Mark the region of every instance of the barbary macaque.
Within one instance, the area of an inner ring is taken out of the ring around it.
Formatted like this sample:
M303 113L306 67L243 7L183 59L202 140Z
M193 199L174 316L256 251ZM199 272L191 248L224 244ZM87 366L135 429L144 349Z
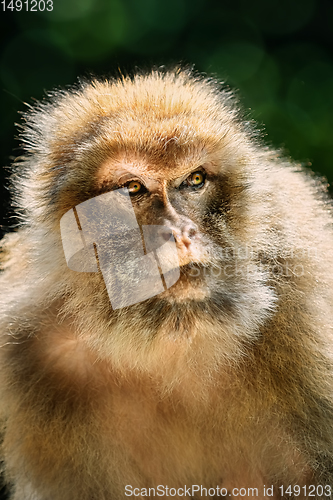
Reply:
M331 207L325 183L263 143L253 124L245 120L232 93L213 79L202 77L189 69L176 68L105 80L84 81L67 91L56 91L26 113L21 138L26 153L13 164L12 186L20 227L2 239L0 325L0 403L3 434L2 454L5 474L13 500L120 500L128 497L143 498L148 496L258 498L333 498L333 240Z

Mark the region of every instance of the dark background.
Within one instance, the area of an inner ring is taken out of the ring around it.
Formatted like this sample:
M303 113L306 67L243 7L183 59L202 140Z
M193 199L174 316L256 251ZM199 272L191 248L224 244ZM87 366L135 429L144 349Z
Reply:
M20 154L19 141L14 139L17 134L14 124L20 120L19 112L26 109L26 104L42 98L46 90L74 83L78 75L115 75L118 67L124 72L143 67L176 63L194 64L197 70L215 75L237 89L243 105L258 122L266 125L267 141L281 147L294 158L310 165L333 182L333 34L333 2L329 0L227 0L54 0L53 12L26 12L26 3L19 12L20 2L13 2L14 11L10 10L9 0L0 3L0 34L2 38L0 59L1 139L0 202L0 233L16 222L11 213L7 187L8 167L14 157Z

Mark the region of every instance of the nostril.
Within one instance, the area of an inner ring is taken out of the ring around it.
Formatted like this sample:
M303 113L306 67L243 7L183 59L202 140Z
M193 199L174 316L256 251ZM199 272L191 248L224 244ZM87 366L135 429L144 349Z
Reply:
M194 227L190 227L188 231L188 237L191 238L195 236L197 231L196 230Z
M170 241L171 236L175 241L178 247L183 245L187 248L189 248L192 242L192 239L197 235L197 230L195 226L191 224L187 224L178 228L171 224L169 228L167 226L160 229L159 233L159 237L165 242Z
M188 225L184 227L182 231L181 238L182 243L184 244L186 248L189 248L192 242L192 240L196 234L196 232L197 232L195 227L191 225Z
M193 238L196 234L197 232L195 227L191 225L188 225L184 227L183 232L183 236L187 238Z

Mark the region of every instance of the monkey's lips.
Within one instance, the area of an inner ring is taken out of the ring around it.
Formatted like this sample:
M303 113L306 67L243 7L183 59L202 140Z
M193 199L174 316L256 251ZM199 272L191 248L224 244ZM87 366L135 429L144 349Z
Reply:
M158 296L162 298L171 297L175 300L201 300L205 298L209 295L209 289L207 285L207 276L209 273L208 255L204 252L201 243L194 241L189 247L176 240L176 245L170 241L164 245L163 259L164 263L160 266L172 273L178 270L178 279L170 286L164 286L165 290Z
M187 267L189 270L190 268L204 265L205 266L208 261L208 256L206 252L202 250L202 245L194 243L188 248L184 245L176 243L177 252L179 264L180 268L184 269L185 272Z

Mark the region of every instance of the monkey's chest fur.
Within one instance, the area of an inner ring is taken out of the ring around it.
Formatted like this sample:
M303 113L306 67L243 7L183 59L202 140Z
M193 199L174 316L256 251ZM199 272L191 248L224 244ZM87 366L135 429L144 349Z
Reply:
M124 497L125 487L146 488L167 485L174 488L198 484L207 487L257 487L262 493L264 484L302 482L307 471L306 461L286 428L273 396L261 394L250 380L249 364L241 356L232 363L219 365L213 357L218 346L213 341L210 349L208 334L203 345L201 336L191 339L162 334L146 352L135 358L130 349L123 353L120 363L100 359L68 326L59 331L51 331L43 332L19 344L8 346L9 360L16 349L12 391L8 398L11 417L8 421L5 442L9 471L22 477L22 484L39 492L43 500L43 490L55 492L54 499L119 499ZM276 470L281 471L281 464L285 464L285 472L276 477Z

